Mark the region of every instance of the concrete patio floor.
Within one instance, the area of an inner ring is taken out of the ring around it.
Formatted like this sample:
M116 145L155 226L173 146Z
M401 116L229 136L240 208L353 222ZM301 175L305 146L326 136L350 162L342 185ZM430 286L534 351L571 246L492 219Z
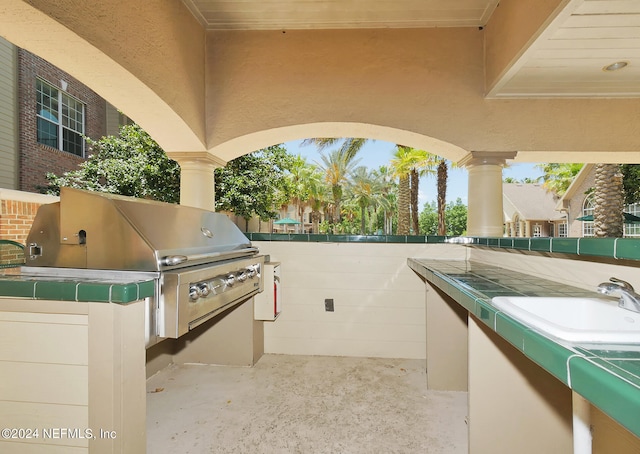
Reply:
M426 390L425 360L306 356L266 355L252 368L205 365L172 365L147 380L147 452L152 454L197 453L314 453L433 453L454 454L467 452L467 392L440 392Z

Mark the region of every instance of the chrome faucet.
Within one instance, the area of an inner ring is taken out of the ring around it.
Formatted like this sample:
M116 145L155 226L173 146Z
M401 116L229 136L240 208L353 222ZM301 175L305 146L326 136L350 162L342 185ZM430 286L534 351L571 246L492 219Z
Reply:
M611 277L609 282L605 282L598 285L597 290L600 293L609 295L619 291L620 297L618 306L635 312L640 312L640 295L635 292L633 286L627 282L617 278Z

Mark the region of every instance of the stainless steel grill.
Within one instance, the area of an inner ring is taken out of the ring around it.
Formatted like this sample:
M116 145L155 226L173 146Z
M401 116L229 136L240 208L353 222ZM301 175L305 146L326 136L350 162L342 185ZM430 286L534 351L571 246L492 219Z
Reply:
M164 338L177 338L217 314L263 290L262 270L265 260L243 234L225 215L195 208L108 194L62 188L59 203L40 206L27 240L26 271L33 274L93 277L100 279L154 279L156 284L155 296L147 300L147 347Z

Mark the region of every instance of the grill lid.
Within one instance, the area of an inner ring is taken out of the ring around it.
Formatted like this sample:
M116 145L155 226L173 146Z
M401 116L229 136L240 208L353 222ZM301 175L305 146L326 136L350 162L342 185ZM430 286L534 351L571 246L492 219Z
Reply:
M246 256L257 252L248 239L228 217L222 214L196 208L154 201L61 187L60 202L41 206L36 216L27 240L28 251L26 261L28 266L40 266L147 271L157 271Z

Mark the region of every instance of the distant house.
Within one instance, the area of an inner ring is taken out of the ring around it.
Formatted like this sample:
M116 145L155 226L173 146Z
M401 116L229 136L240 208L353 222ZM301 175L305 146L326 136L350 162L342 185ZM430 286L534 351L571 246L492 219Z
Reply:
M547 191L541 184L521 183L503 183L503 204L505 231L505 237L552 237L567 236L566 221L566 215L556 210L558 198L552 193Z
M568 219L568 236L575 237L589 237L594 236L594 230L593 221L584 221L577 219L586 216L593 216L595 204L595 197L592 190L595 186L595 164L585 164L565 193L558 201L556 206L556 210L564 212ZM640 237L640 224L624 224L624 237ZM636 203L625 206L625 212L636 216L640 216L640 204Z
M294 205L284 205L279 212L279 219L290 218L299 221L303 221L299 224L273 224L272 229L273 233L320 233L313 231L313 223L311 214L312 210L310 206L304 206L301 218L297 213L297 207ZM322 212L321 215L320 221L324 220L324 215Z

